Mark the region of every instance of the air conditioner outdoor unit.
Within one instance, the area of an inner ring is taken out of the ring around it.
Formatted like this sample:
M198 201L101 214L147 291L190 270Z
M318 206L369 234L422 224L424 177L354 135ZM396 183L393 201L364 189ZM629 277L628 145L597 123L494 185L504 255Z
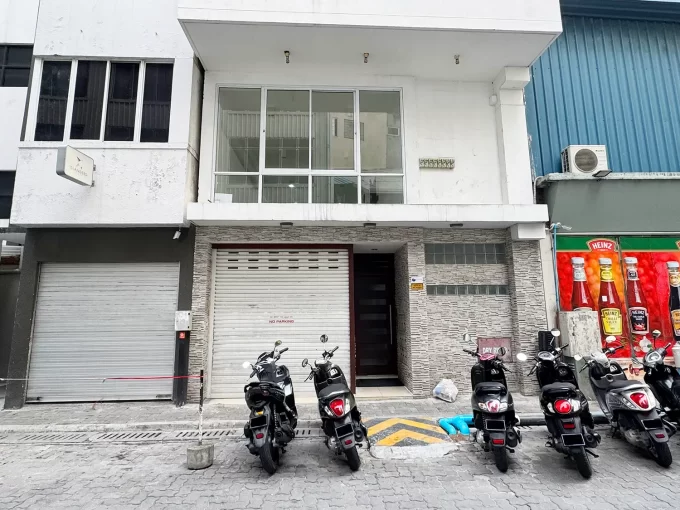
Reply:
M571 145L563 149L561 156L562 164L562 172L580 175L592 175L598 172L609 170L607 158L607 153L606 146L602 145Z

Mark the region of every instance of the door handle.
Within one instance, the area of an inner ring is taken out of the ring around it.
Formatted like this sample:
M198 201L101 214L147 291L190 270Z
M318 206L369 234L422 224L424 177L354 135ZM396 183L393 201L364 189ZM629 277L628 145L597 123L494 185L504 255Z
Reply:
M393 330L392 311L392 305L389 305L389 329L390 341L390 345L393 345Z

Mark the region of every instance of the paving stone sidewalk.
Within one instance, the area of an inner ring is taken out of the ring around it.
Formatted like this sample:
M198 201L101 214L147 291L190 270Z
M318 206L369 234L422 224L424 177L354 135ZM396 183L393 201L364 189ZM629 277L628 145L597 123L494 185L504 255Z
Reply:
M676 437L672 441L672 451L679 463L668 469L659 468L653 461L622 441L609 438L603 429L603 443L597 451L601 458L592 460L595 473L590 481L582 479L571 461L543 445L546 433L544 428L537 427L525 432L523 443L511 457L510 469L505 475L497 472L491 455L482 452L473 443L449 455L425 459L379 459L362 450L362 469L352 474L344 460L332 455L319 440L295 440L284 456L278 472L270 477L262 470L258 459L250 455L244 446L235 441L217 443L215 465L204 471L187 471L185 464L185 445L176 443L72 445L0 445L0 508L5 509L145 509L336 509L368 510L421 509L615 510L619 508L665 510L678 508L678 487L680 483L680 450Z
M126 428L155 429L175 429L196 427L198 417L198 405L191 404L178 408L167 402L151 402L147 403L31 404L17 410L0 410L0 431L88 431L111 430ZM358 400L358 406L365 418L399 417L416 416L438 418L470 413L470 395L461 395L453 404L434 399L390 400L375 402ZM204 407L204 428L232 427L241 425L247 417L248 410L245 404L229 405L208 402ZM537 397L524 397L518 394L515 398L516 408L521 415L541 414ZM316 404L302 404L298 406L300 422L303 426L314 426L320 421Z

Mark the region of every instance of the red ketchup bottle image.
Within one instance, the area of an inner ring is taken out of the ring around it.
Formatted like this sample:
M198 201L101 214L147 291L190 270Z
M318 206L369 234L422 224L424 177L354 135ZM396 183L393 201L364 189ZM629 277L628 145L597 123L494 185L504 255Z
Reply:
M591 311L595 309L594 303L588 287L585 269L585 262L584 258L578 257L572 257L571 259L573 272L573 283L571 305L573 311Z
M628 317L632 335L643 337L649 333L649 316L647 302L643 292L639 279L637 266L638 262L637 258L633 257L626 257L624 260L626 267L626 294L628 306Z

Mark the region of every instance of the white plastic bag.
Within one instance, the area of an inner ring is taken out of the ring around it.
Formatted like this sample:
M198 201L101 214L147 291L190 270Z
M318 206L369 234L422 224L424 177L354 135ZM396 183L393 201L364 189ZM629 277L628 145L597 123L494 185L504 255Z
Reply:
M440 399L451 403L455 401L457 397L458 393L458 388L451 379L442 379L436 386L433 391L433 396Z

